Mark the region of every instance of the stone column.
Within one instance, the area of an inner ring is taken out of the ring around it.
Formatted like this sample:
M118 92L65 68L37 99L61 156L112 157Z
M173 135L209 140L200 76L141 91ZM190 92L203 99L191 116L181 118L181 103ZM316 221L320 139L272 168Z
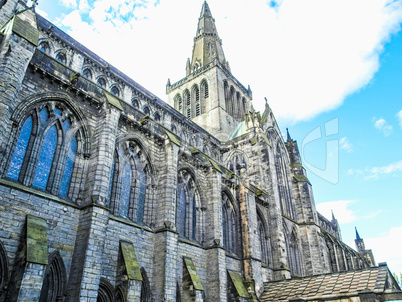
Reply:
M177 170L179 147L174 143L166 139L165 146L165 157L162 159L164 167L161 171L162 176L159 181L160 195L157 197L158 201L158 218L156 222L155 247L155 251L154 272L155 279L154 295L155 301L176 301L177 263L178 261L177 256L178 236L175 225L176 207Z
M206 285L207 289L207 301L227 301L227 291L226 252L223 246L222 217L222 175L214 169L211 169L208 176L209 182L209 190L204 194L207 201L208 215L206 223L206 240L208 265L207 268L208 269Z
M88 176L89 178L83 196L83 201L81 205L87 207L81 210L76 241L73 256L69 280L66 301L77 301L77 299L88 301L96 301L98 292L99 283L102 272L102 264L105 235L108 221L109 209L105 208L109 185L116 136L120 112L117 108L111 106L105 109L104 115L97 121L97 125L94 131L94 145L98 146L95 152L91 155Z
M251 301L257 301L257 296L256 292L260 292L263 287L263 282L261 274L261 262L256 260L259 258L257 253L260 249L260 245L258 244L257 223L257 215L256 210L255 197L252 192L249 191L243 182L247 183L247 179L242 179L239 186L239 197L241 218L243 251L243 258L245 282L244 282L248 291L252 296ZM241 176L246 174L244 167L241 171Z

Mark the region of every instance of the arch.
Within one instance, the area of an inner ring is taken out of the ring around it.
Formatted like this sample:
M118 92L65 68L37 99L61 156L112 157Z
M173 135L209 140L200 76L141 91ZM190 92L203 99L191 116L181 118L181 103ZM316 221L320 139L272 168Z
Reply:
M114 290L112 284L105 278L101 277L100 280L98 292L97 302L114 302Z
M176 227L180 236L202 243L203 241L202 216L202 212L199 191L196 185L194 174L188 169L179 169L177 179L176 216Z
M291 271L292 275L302 276L303 274L302 258L299 244L300 244L298 237L297 232L295 228L293 228L292 232L289 236L289 232L288 229L286 225L284 225L285 233L284 231L287 252L288 262L289 267Z
M191 97L192 101L191 104L194 104L192 110L192 118L201 114L200 97L200 93L199 88L197 84L194 84L191 89L192 93Z
M233 116L236 114L237 110L236 101L235 103L235 98L236 92L234 86L230 86L229 99L229 105L230 111L229 109L229 114Z
M132 98L131 102L134 108L139 109L140 107L140 100L139 102L138 98Z
M205 113L207 111L206 107L207 103L206 101L209 97L209 87L206 79L203 79L200 84L200 90L201 100L200 104L201 110L201 114Z
M174 108L181 113L183 113L183 102L181 97L180 94L176 94L174 98Z
M56 53L56 60L65 65L67 64L67 56L65 51L63 50L62 50Z
M223 242L224 246L228 252L239 255L240 253L240 244L239 246L240 240L240 229L239 216L238 211L233 201L228 192L224 191L222 194L222 206L221 204L222 212L222 220L223 238Z
M141 293L140 302L151 302L152 300L152 298L150 284L146 271L142 266L141 269L141 274L142 278Z
M269 231L268 224L264 217L264 216L260 209L257 206L257 229L258 237L260 245L261 257L261 262L266 265L270 266L272 262L271 243L270 245Z
M154 120L158 122L160 122L161 119L159 114L157 111L154 115Z
M240 175L240 171L243 167L244 168L247 170L247 162L246 158L247 158L245 154L241 152L237 151L235 151L230 155L227 163L227 167L229 167L229 169L237 175Z
M92 80L94 72L93 74L93 71L88 67L86 67L84 68L82 73L83 77L87 78L88 80Z
M124 218L132 220L140 224L144 224L149 226L153 226L154 216L154 184L153 169L148 154L141 141L134 134L117 139L116 148L114 159L114 164L112 165L111 178L109 185L109 193L110 207L113 213Z
M49 257L48 263L45 273L40 297L39 302L52 302L61 301L65 294L66 280L66 271L63 259L60 255L59 251L55 250Z
M224 92L225 104L225 108L227 113L230 114L230 106L229 89L228 83L225 79L224 84Z
M32 186L47 191L52 194L63 197L76 198L82 178L71 178L72 174L77 176L83 174L84 165L75 165L75 160L82 159L90 151L89 144L90 135L82 113L76 105L71 103L71 99L63 94L53 93L34 96L21 103L12 114L13 127L10 132L7 149L12 151L3 158L2 166L8 178L18 181L27 186ZM74 182L74 189L69 193L69 186ZM66 186L61 190L62 183Z
M286 163L283 158L286 151L282 150L279 140L276 146L275 159L275 165L277 180L277 186L279 195L281 210L283 214L295 220L295 212L293 203L291 187L290 188L289 180L288 171Z
M191 100L190 93L188 89L185 89L183 93L184 111L182 111L186 114L184 114L187 118L191 118Z
M48 41L41 41L39 44L38 49L47 54L48 55L50 55L51 51L51 49L50 45Z
M144 106L143 106L142 110L144 114L149 116L151 113L151 112L150 108L146 105Z
M105 78L101 77L100 76L97 80L97 85L102 88L105 89L107 85L107 82Z
M6 251L2 242L0 240L0 300L2 295L5 291L5 287L7 286L8 282L8 262L7 255Z
M120 90L118 86L117 85L113 85L110 90L111 94L112 94L117 97L120 97Z
M115 302L125 302L127 301L126 297L127 295L123 288L121 287L123 286L118 286L115 292Z
M244 113L243 114L241 102L241 97L240 92L236 92L236 98L235 102L236 106L235 117L240 120Z

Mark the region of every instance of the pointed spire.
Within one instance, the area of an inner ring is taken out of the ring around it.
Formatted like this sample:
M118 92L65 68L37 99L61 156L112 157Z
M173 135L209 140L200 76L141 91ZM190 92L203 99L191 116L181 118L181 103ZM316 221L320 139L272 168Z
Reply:
M336 219L334 215L333 210L331 210L332 216L332 221L335 221Z
M356 236L356 240L360 240L361 238L358 232L356 226L355 228Z
M288 128L286 128L287 134L287 142L292 141L291 136L290 136Z
M218 58L218 61L226 66L226 61L222 47L222 42L219 36L215 25L215 21L213 17L210 9L206 1L203 4L198 22L196 34L194 40L193 54L192 56L190 73L193 71L203 67Z
M190 74L191 72L191 67L190 60L188 57L186 65L186 76Z

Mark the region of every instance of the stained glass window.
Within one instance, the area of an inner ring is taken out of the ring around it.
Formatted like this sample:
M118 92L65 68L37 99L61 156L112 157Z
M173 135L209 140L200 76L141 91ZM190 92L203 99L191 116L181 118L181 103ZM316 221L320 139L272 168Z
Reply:
M128 162L125 166L123 170L122 183L121 196L120 200L119 215L126 218L128 216L128 212L130 197L131 186L132 172L131 164Z
M19 175L26 151L31 134L32 130L32 118L31 116L27 118L22 127L18 140L13 156L9 170L7 176L12 179L17 180Z
M47 121L48 117L48 112L46 108L43 108L40 112L40 116L42 120Z
M146 175L144 171L142 171L140 175L139 182L138 190L139 189L138 201L137 220L138 222L142 223L143 221L144 210L146 193Z
M54 124L47 132L45 136L40 154L39 160L36 171L33 183L33 186L42 189L46 189L47 184L50 172L57 143L57 138L58 138L56 126Z
M66 119L63 123L63 129L64 127L65 131L68 131L70 129L71 125L71 123L69 119Z
M107 208L110 204L110 203L112 191L114 177L115 165L115 160L113 160L112 165L111 173L110 176L108 192L107 204Z
M70 147L67 156L65 167L62 180L60 191L60 196L64 196L63 197L67 196L70 184L72 174L73 170L74 162L77 149L77 141L75 137L71 142Z
M179 187L178 185L177 198L177 210L176 208L177 214L177 220L176 224L177 230L182 236L184 236L185 230L186 207L186 194L184 188L180 185Z
M54 113L61 116L62 114L62 110L58 108L55 108L54 111Z

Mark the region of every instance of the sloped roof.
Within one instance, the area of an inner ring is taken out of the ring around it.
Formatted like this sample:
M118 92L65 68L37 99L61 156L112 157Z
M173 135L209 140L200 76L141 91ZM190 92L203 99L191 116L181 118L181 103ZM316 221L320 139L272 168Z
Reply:
M298 297L308 300L333 300L337 297L343 297L358 296L359 291L369 290L378 294L384 293L385 289L395 289L399 291L401 290L390 274L388 268L385 264L384 266L374 267L352 271L335 273L319 275L280 281L268 282L264 284L264 292L261 298L261 302L268 301L288 301L293 298Z

